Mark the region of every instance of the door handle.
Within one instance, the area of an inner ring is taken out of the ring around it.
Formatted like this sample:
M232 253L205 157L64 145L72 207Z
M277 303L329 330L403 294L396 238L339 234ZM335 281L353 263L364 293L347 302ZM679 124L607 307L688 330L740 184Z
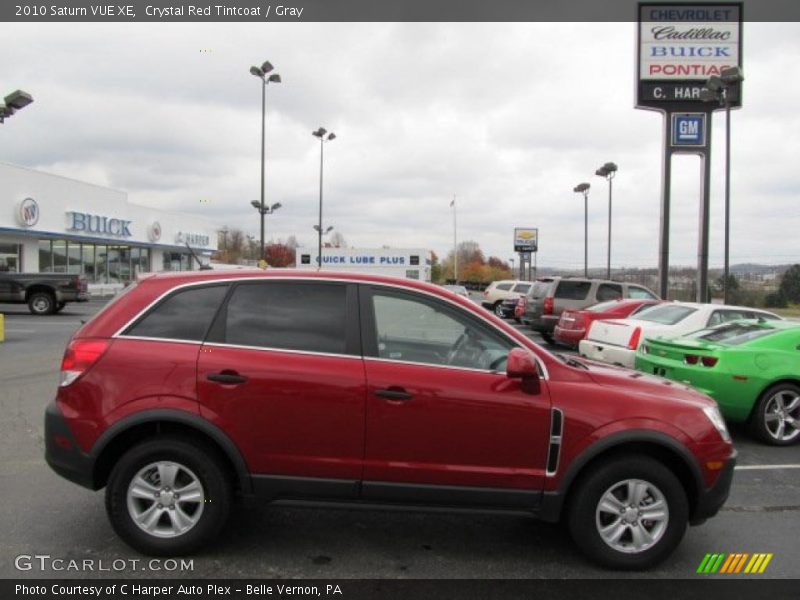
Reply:
M219 373L212 373L207 375L208 380L220 383L237 385L247 382L248 378L233 371L224 371Z
M396 387L385 389L378 389L373 393L377 396L388 400L397 401L407 401L412 399L413 395L402 388Z

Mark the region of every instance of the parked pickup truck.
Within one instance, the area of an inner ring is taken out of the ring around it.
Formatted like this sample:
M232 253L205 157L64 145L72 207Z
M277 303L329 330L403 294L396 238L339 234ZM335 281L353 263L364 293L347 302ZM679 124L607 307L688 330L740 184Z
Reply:
M0 303L27 303L32 314L37 315L48 315L59 311L69 302L81 302L89 300L87 281L79 275L75 274L43 273L24 273L0 272Z

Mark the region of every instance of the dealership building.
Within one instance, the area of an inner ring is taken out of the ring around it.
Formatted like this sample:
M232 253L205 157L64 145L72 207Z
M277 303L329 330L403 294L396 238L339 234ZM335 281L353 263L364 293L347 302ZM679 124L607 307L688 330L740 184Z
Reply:
M132 204L124 192L0 162L0 271L73 273L83 275L91 284L124 284L145 272L194 270L199 267L192 254L206 262L217 246L216 227L210 219Z
M370 273L427 281L431 281L431 251L421 248L388 248L372 249L331 247L322 249L322 270ZM297 269L318 270L318 248L312 249L300 247L296 249L296 265Z

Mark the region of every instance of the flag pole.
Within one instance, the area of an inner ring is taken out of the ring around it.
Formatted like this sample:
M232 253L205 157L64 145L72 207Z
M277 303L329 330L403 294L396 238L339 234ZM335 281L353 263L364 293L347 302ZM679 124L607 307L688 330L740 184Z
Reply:
M453 209L453 228L454 250L454 283L458 285L458 269L457 246L457 215L456 200L456 196L454 193L453 198L451 205Z

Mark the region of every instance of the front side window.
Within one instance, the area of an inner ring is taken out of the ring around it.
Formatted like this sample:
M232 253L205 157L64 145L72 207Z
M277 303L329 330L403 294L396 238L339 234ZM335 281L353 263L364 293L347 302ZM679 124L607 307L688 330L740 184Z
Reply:
M237 285L227 305L224 332L224 342L230 344L275 349L340 354L346 354L346 330L347 318L346 285L333 283L261 282Z
M228 289L228 285L218 285L214 286L196 287L179 291L160 302L151 310L125 331L123 335L141 337L194 341L202 341Z
M487 327L455 309L425 298L387 292L375 292L372 298L372 306L374 314L377 357L385 359L426 364L488 370L501 370L505 368L506 358L513 345Z

